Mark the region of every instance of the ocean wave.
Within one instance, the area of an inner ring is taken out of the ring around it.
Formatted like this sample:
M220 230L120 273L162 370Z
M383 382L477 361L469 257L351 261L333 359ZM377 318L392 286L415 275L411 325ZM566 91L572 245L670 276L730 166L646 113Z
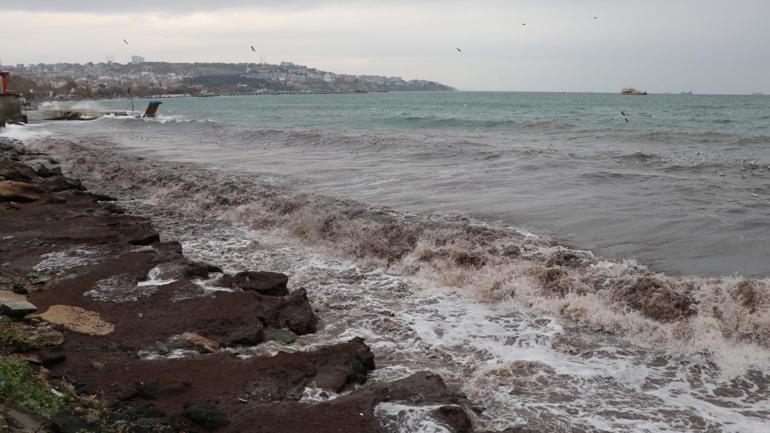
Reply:
M426 287L448 289L487 302L512 301L534 311L559 316L592 329L622 336L631 342L680 354L708 353L722 366L766 368L770 359L770 279L753 279L731 276L717 278L675 277L659 273L634 261L606 259L515 227L496 226L460 215L414 215L351 201L300 193L276 187L255 177L214 171L191 165L152 162L127 156L108 149L47 137L30 140L27 145L74 163L69 168L87 183L131 195L140 194L165 211L170 218L185 216L207 221L226 219L260 233L293 239L314 250L355 261L362 266L379 267L420 280Z

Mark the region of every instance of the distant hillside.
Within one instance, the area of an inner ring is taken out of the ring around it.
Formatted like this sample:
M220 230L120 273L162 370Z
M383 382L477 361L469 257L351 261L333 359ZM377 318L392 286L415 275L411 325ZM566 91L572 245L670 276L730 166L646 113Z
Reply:
M145 96L175 93L204 94L253 94L283 92L300 93L328 93L455 90L438 82L423 80L405 80L399 77L339 74L288 62L279 64L187 63L143 62L121 64L111 63L63 64L49 64L2 66L12 72L12 88L19 93L30 94L40 97L66 98L75 97L105 97L126 96L129 91L135 96Z

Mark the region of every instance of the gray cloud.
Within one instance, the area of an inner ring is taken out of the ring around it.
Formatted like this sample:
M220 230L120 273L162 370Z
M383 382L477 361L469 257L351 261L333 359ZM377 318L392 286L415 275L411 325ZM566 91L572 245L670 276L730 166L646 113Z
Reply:
M16 1L2 7L6 10L44 12L112 13L130 13L134 14L151 12L180 13L190 13L221 10L228 8L276 8L291 9L315 7L335 3L354 3L354 0L220 0L213 1L209 0L122 0L118 1L80 0L27 0L25 1Z
M515 0L347 1L343 0L185 1L142 0L117 2L74 0L66 1L17 1L16 11L4 10L2 61L17 63L72 61L100 61L110 54L123 63L133 54L164 61L254 61L263 55L271 62L289 60L343 73L373 73L439 80L463 89L514 90L580 90L613 91L628 85L653 91L770 92L770 49L769 2L765 0L648 0L641 2L606 0ZM131 43L126 47L121 41L125 36ZM255 45L257 53L250 52L249 45Z

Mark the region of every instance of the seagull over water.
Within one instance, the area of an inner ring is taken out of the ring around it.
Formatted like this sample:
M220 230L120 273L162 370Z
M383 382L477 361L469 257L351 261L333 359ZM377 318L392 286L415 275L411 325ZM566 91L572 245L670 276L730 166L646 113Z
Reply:
M256 53L256 51L253 45L252 44L251 49L254 53L255 51Z

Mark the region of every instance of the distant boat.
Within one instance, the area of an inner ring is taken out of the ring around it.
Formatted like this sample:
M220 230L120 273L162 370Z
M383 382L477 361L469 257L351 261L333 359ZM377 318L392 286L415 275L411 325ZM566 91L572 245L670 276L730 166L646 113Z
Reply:
M753 95L751 96L763 96L763 93L761 92L756 92L751 94Z
M684 95L693 95L693 92L691 91L683 91L679 94Z
M647 91L641 91L634 88L622 88L620 94L626 96L638 96L647 95Z

